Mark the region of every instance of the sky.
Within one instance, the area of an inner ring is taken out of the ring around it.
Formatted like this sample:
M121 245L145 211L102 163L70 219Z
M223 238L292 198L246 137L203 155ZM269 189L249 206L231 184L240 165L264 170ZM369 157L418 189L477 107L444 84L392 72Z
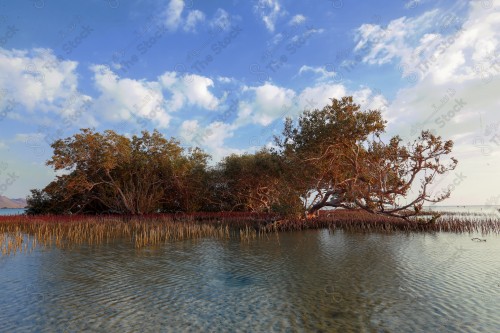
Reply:
M499 58L500 0L444 1L437 0L383 1L318 0L314 1L272 0L227 1L174 0L0 0L0 194L13 198L24 197L34 188L42 188L55 178L54 170L44 164L52 154L50 142L76 134L80 128L93 128L98 131L110 129L129 136L156 128L167 137L175 137L186 147L199 146L212 155L214 163L231 153L253 152L272 143L272 136L281 133L285 117L297 118L304 110L323 108L331 99L351 95L363 110L380 109L387 122L387 138L395 134L411 143L423 128L455 142L453 154L459 161L458 167L430 188L435 194L451 189L451 197L443 204L456 205L500 204L500 63Z

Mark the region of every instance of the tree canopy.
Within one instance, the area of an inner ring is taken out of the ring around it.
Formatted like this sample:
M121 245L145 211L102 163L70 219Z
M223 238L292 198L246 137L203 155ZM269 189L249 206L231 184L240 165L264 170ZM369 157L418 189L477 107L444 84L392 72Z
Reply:
M66 170L65 174L59 176L43 190L45 195L33 191L29 201L29 209L37 204L52 207L51 211L78 213L90 213L107 212L139 214L163 211L194 210L200 207L199 199L197 195L204 186L203 182L209 156L198 149L193 149L186 152L175 139L166 140L157 130L152 133L144 131L141 136L134 136L130 139L111 131L96 133L89 129L83 129L80 133L68 138L55 141L52 145L54 154L47 164L53 167L55 171ZM46 203L51 200L52 205Z
M56 140L52 145L54 152L47 164L61 174L42 190L33 190L28 200L28 213L100 213L107 212L133 214L161 212L230 211L276 212L284 214L313 214L323 207L363 209L369 212L407 218L418 213L425 202L439 202L450 196L449 192L433 197L428 188L439 176L455 168L457 161L450 156L453 144L424 130L415 141L405 144L398 135L383 142L386 124L379 110L363 110L348 96L319 109L303 112L296 120L286 119L282 136L275 137L275 147L250 154L227 156L215 165L209 165L210 156L198 148L184 149L175 138L167 139L157 130L129 138L109 130L99 133L87 128L68 138Z
M457 160L447 156L451 153L453 141L445 141L424 130L415 141L405 145L399 136L393 137L385 144L380 137L385 131L385 123L379 110L360 110L360 106L354 103L352 97L345 97L340 100L333 99L332 104L318 110L304 112L295 123L287 118L282 136L276 138L278 151L289 164L294 166L293 178L296 188L302 195L306 210L311 214L324 207L360 208L370 212L406 218L419 212L425 202L439 202L449 197L450 192L434 197L429 191L429 186L438 176L456 168Z

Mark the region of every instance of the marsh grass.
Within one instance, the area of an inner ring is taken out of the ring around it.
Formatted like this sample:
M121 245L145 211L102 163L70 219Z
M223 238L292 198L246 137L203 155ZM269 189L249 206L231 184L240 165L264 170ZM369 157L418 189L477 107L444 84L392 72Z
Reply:
M477 215L465 213L457 213L450 214L446 212L440 212L442 216L434 222L429 222L432 213L422 211L421 216L428 216L424 218L417 217L408 221L400 219L375 215L360 211L356 212L342 210L334 213L324 219L331 229L340 229L349 231L384 232L404 231L405 232L434 232L471 233L479 233L483 235L492 233L495 234L500 234L500 220L496 217L488 215Z
M249 241L273 233L298 230L327 228L332 231L341 230L352 232L368 232L389 233L398 231L409 232L441 232L495 234L500 234L500 220L492 216L478 216L465 213L444 215L432 224L415 220L409 221L367 213L362 211L352 211L338 210L322 214L318 217L310 220L298 219L281 219L275 214L227 213L162 214L135 216L102 215L98 216L8 216L0 217L0 252L4 255L19 253L28 253L38 246L66 248L83 244L95 245L126 240L138 248L159 245L166 242L205 238L209 237L219 239L237 238L243 241Z
M13 232L0 234L0 253L3 255L8 255L12 253L18 253L16 252L25 253L31 253L36 246L36 239L28 236L23 235L20 231L15 231Z
M66 248L83 244L95 245L110 242L127 240L139 248L165 243L171 241L206 238L228 239L232 237L238 237L244 240L249 240L257 237L257 230L254 225L262 217L257 214L222 214L218 215L212 214L194 214L190 215L170 214L159 214L157 215L135 216L18 216L0 217L0 250L3 256L19 252L24 252L37 246L50 247L54 245L61 248Z

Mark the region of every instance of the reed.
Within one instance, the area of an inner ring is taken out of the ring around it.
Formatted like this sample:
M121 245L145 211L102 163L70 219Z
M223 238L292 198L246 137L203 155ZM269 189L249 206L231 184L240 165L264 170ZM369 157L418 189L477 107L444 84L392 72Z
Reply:
M398 231L415 232L441 232L464 233L479 233L483 235L490 234L500 234L500 220L494 216L485 214L481 215L462 213L455 213L439 212L442 216L434 222L430 222L430 219L422 219L418 217L407 221L400 219L370 214L363 211L353 211L339 210L325 217L320 217L321 221L328 224L330 229L340 229L350 231L359 231L363 232L367 231L390 232ZM430 213L424 213L420 215L424 215L430 216Z
M434 223L426 223L415 219L409 221L357 211L336 210L332 212L324 213L312 220L296 219L279 219L278 215L270 214L240 213L231 212L183 214L160 214L136 216L109 215L91 216L0 216L0 252L5 255L23 252L28 253L38 246L66 248L83 244L97 245L117 241L128 241L137 248L153 246L172 241L180 241L190 239L199 239L208 237L220 239L238 238L243 241L249 241L270 233L299 230L327 228L333 231L340 230L351 232L376 232L389 233L398 231L411 232L441 232L495 234L500 234L500 220L494 216L467 214L445 214Z
M25 238L31 239L30 249L37 245L46 247L55 246L63 248L84 244L94 245L112 242L116 240L129 241L138 248L155 245L171 241L177 241L209 237L221 239L227 239L231 237L240 237L246 239L256 238L256 231L251 225L250 221L254 221L255 215L243 214L237 219L234 214L224 214L224 219L211 214L194 216L188 215L183 216L168 214L159 214L144 216L50 216L34 217L26 216L0 217L0 250L3 256L20 251Z

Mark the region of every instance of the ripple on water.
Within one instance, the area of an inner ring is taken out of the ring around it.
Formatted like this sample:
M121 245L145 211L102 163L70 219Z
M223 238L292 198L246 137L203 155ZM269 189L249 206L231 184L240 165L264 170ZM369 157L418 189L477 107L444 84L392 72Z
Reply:
M500 299L500 237L489 236L488 242L470 242L470 235L430 234L354 234L317 230L282 234L249 242L209 240L177 242L149 249L137 250L125 243L108 244L97 248L83 246L68 250L49 249L39 250L30 255L2 258L0 264L0 332L29 331L36 327L40 332L66 331L125 332L242 331L407 332L421 331L458 332L493 332L499 327Z

